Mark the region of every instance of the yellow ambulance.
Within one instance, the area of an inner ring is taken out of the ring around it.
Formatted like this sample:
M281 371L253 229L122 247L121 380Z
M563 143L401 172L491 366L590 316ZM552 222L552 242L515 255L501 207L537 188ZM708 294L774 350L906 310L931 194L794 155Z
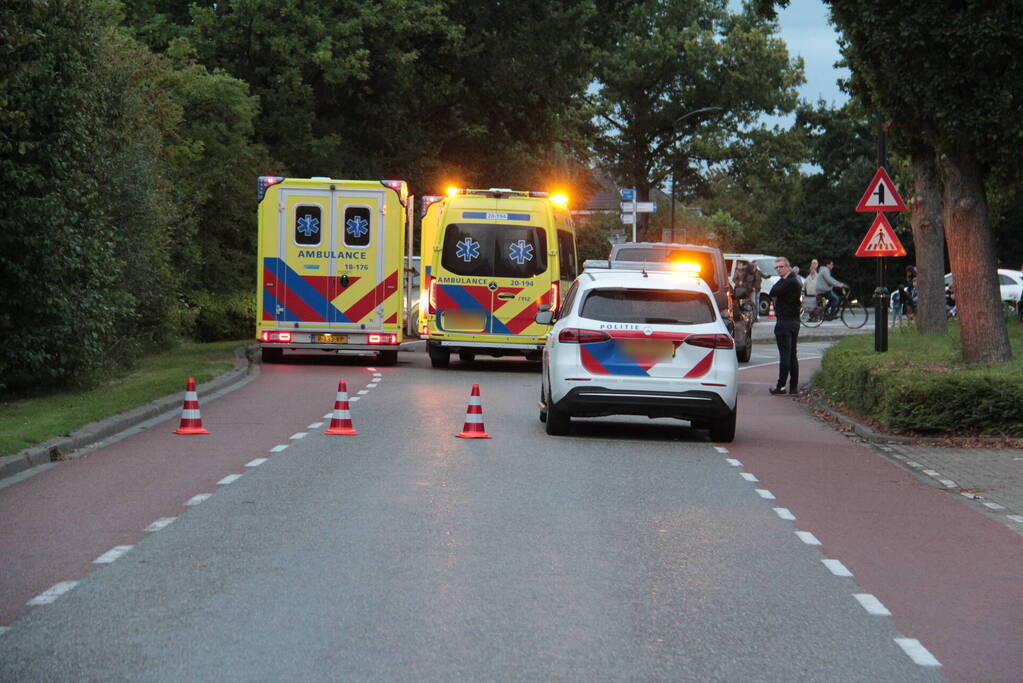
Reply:
M258 179L258 233L257 336L265 363L281 361L285 350L314 349L330 352L376 352L380 364L394 364L403 335L404 313L402 294L405 280L404 257L408 187L403 180L342 180L326 178L301 179L265 176Z
M535 316L542 305L556 310L566 289L578 274L575 232L565 196L532 191L492 188L483 190L451 189L446 196L424 196L421 235L422 276L419 322L420 336L426 340L432 367L447 367L453 352L463 361L470 362L478 355L500 356L520 356L539 361L549 326L536 323Z

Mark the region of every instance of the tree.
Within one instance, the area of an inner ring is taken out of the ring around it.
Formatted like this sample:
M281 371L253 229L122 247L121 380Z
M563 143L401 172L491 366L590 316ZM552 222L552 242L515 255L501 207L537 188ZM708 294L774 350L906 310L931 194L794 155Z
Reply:
M775 36L776 24L756 18L752 13L728 14L725 1L644 0L631 5L612 43L598 55L596 73L598 90L592 101L603 128L593 147L596 154L619 181L636 187L639 199L648 200L651 188L661 185L673 168L686 180L699 184L704 164L735 158L734 147L755 137L754 126L761 114L789 113L796 105L795 87L803 81L801 60L790 61L784 42Z
M1000 168L1020 169L1018 150L1023 134L1023 64L1017 56L1023 51L1023 17L1016 4L968 0L953 3L931 0L911 4L868 0L829 1L832 19L842 33L843 53L852 71L850 87L866 104L894 122L893 133L908 132L934 150L941 182L944 229L955 283L964 360L971 363L1008 361L1011 357L1005 321L1000 311L993 236L990 228L986 184L992 172ZM760 0L761 9L770 15L774 5L788 3Z

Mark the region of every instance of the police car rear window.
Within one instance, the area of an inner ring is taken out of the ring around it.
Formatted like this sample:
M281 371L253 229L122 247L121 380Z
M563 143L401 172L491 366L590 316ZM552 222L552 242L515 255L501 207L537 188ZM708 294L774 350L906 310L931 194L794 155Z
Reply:
M454 275L470 276L526 278L535 276L547 271L547 236L545 231L537 227L515 225L459 223L446 226L442 250L442 267Z
M616 261L658 263L694 263L700 266L700 276L711 287L712 291L717 291L718 275L715 266L715 260L709 252L693 250L647 247L627 247L619 250L614 257Z
M590 290L583 302L579 316L598 321L649 324L703 324L715 321L714 309L710 300L705 294L697 292L666 290L606 288Z

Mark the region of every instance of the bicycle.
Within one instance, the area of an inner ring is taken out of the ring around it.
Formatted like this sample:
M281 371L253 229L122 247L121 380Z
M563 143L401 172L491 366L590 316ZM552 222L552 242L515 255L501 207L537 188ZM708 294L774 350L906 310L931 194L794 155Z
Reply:
M839 297L839 305L836 314L831 314L826 312L827 299L821 295L817 295L816 306L812 309L802 308L800 315L800 321L804 326L813 328L819 326L826 320L833 320L839 318L849 329L858 329L865 325L869 317L868 309L858 301L849 299L848 290L843 290Z

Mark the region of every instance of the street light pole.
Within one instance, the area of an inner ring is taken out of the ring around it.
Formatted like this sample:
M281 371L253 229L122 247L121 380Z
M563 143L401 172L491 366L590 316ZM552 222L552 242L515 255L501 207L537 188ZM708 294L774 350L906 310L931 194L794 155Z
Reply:
M671 158L671 178L670 191L671 195L670 208L671 218L670 216L671 237L673 241L675 238L675 180L677 161L677 144L673 147L675 152ZM705 113L721 111L722 107L712 106L710 107L705 107L688 112L676 119L673 124L673 128L683 121L692 116Z

